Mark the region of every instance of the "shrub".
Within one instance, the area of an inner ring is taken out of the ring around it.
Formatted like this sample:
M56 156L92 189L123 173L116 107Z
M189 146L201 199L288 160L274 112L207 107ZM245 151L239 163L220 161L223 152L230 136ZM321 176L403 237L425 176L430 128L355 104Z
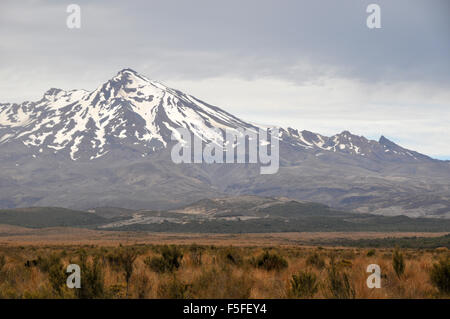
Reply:
M29 268L30 267L36 267L38 264L38 260L27 260L24 264L24 266Z
M142 299L146 298L148 297L148 293L151 287L150 286L151 282L149 277L145 274L137 274L137 276L133 277L136 279L134 280L135 284L134 285L137 297L137 298Z
M367 253L367 257L371 257L375 255L376 253L375 249L370 249Z
M114 271L119 272L121 271L121 264L120 255L116 252L110 252L106 257L106 261L107 261L109 265Z
M143 262L154 271L158 273L168 272L172 272L178 269L181 265L181 261L183 257L183 252L175 246L164 246L161 250L161 257L155 257L151 258L147 257Z
M441 293L446 294L450 294L450 258L448 255L445 259L441 259L438 263L434 264L431 270L430 275L431 282L438 288Z
M355 258L355 252L352 250L344 250L342 253L342 258L346 260L350 260L349 261Z
M118 254L116 261L121 268L124 272L126 284L126 296L128 296L129 290L129 282L133 272L133 266L134 262L139 254L137 250L133 248L128 247L126 248L121 248Z
M327 278L328 288L333 298L342 299L346 299L355 298L355 290L351 283L347 273L339 271L338 267L335 262L333 255L331 258L330 265L328 269L328 276Z
M2 270L6 263L6 259L5 256L1 255L0 256L0 271Z
M66 275L64 267L61 262L59 262L50 266L50 267L48 271L49 281L52 288L54 292L58 295L62 296L63 294L64 288L66 285Z
M277 254L268 252L269 251L265 251L264 253L252 261L253 265L257 267L258 268L262 268L268 271L275 270L279 271L280 270L288 267L288 262L284 258Z
M240 253L237 249L232 247L228 247L221 251L221 259L226 263L238 266L243 264L243 259Z
M157 291L157 295L159 298L170 299L187 299L188 297L189 285L185 284L174 276L167 281L160 282Z
M392 261L393 268L398 278L399 278L403 275L405 268L405 264L403 254L397 249L395 249L393 254Z
M52 254L47 257L43 257L39 256L37 260L31 262L35 265L43 272L44 272L48 273L51 267L56 264L60 264L61 262L61 257L56 254Z
M220 267L214 266L210 269L206 270L193 280L191 289L190 290L190 298L198 298L203 299L207 298L218 299L228 298L237 299L246 299L250 298L252 283L253 283L251 274L234 270L228 265L223 265Z
M96 255L90 263L87 256L85 252L81 252L79 259L79 265L81 269L81 288L76 290L76 294L78 298L83 299L89 299L100 298L105 297L104 278L104 275L101 269L102 266L100 262L100 258Z
M352 262L346 259L342 259L340 262L340 265L344 267L350 267L352 266Z
M291 281L291 294L296 297L303 298L309 298L313 297L316 292L317 294L318 288L317 278L315 274L307 271L302 271L297 275L293 274Z
M307 257L306 262L307 265L313 266L320 270L321 268L322 270L325 266L325 261L319 254L315 252Z
M25 262L25 267L37 266L41 271L48 274L49 283L54 293L62 297L66 281L66 275L65 270L60 257L56 254L52 254L46 257L39 256L37 260L32 260L31 263L28 259L26 263Z
M152 258L148 257L144 259L144 263L153 271L157 273L163 273L170 270L168 266L162 257L154 257Z
M192 264L196 266L200 266L202 263L202 261L203 247L194 244L189 247L190 255L190 259Z

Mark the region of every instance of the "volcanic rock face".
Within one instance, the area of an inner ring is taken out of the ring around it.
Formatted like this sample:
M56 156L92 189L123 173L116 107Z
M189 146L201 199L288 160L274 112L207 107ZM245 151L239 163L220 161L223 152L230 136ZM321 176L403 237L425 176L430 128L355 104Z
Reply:
M280 171L272 176L260 176L257 164L174 164L170 157L172 133L178 128L185 128L205 141L216 140L220 131L250 129L255 131L258 127L189 95L147 78L130 69L124 69L114 77L91 92L80 90L66 91L54 88L47 91L40 101L17 104L0 104L0 208L49 205L76 208L87 208L110 205L133 208L168 208L205 198L227 195L248 194L289 197L304 200L311 200L340 208L364 212L450 217L450 164L403 148L382 136L378 142L345 132L329 137L312 132L280 127Z

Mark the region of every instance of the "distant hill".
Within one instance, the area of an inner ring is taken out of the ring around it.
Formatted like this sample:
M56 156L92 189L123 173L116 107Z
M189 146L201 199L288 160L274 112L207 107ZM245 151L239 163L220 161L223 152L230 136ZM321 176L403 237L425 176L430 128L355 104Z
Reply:
M281 198L250 196L235 196L201 200L172 211L154 211L140 210L131 215L127 212L120 217L98 228L113 230L134 230L164 232L239 233L290 232L307 232L350 231L435 232L445 232L450 231L450 220L446 219L422 218L411 218L404 216L382 216L370 214L362 214L335 210L325 205L314 203ZM102 215L107 216L107 209L102 209ZM112 212L118 212L116 208Z
M0 210L0 224L6 224L34 228L57 227L81 227L107 230L132 231L211 233L251 233L288 232L371 231L394 232L450 232L450 220L446 219L424 218L412 218L404 216L385 216L347 212L333 209L325 205L283 198L262 197L254 196L234 196L200 200L174 210L132 210L115 207L106 207L96 208L88 212L52 207L25 208Z
M34 208L24 208L0 210L0 224L5 224L33 228L56 227L83 227L101 224L104 224L107 220L102 217L92 213L61 208L49 207L36 207Z

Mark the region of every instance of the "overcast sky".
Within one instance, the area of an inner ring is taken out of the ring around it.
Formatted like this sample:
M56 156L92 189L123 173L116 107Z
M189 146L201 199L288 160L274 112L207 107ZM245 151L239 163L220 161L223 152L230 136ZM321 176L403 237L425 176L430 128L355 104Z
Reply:
M0 102L19 102L39 99L48 88L55 87L66 89L82 88L92 90L124 68L130 67L152 79L157 80L216 105L248 121L294 127L329 135L346 130L375 139L383 135L404 146L441 159L450 159L450 1L351 0L307 1L224 0L98 1L18 1L0 0ZM71 2L81 6L81 29L70 29L66 27L67 7ZM368 29L366 8L372 2L381 6L381 29Z

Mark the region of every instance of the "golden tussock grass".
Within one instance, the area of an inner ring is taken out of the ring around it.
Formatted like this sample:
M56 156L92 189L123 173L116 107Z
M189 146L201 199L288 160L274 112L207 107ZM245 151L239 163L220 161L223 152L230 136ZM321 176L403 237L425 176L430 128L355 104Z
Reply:
M400 298L448 298L448 294L433 283L430 276L435 263L450 257L447 249L407 249L400 251L406 267L400 276L394 271L392 258L394 249L325 248L293 246L283 247L260 247L196 245L178 245L171 248L160 245L98 246L61 246L0 246L0 298L7 298L234 298ZM66 268L69 263L80 263L83 253L86 257L86 270L82 269L82 294L65 286ZM366 283L369 274L366 270L369 264L378 264L381 269L381 288L369 289ZM125 263L131 262L130 278L127 286ZM449 280L444 270L443 280ZM295 279L298 287L293 289Z

